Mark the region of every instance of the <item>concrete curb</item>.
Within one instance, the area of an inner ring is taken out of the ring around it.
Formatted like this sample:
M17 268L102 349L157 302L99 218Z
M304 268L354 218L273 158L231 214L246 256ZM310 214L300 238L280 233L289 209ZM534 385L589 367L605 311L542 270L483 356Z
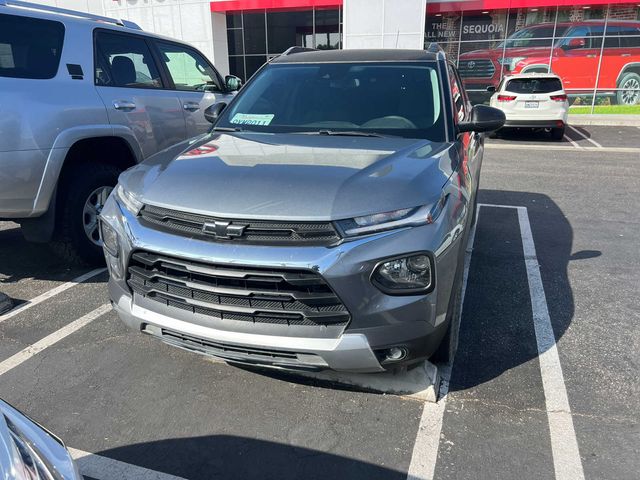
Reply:
M407 397L425 402L436 402L439 388L440 378L437 366L426 360L423 364L402 373L393 373L389 372L368 374L337 372L333 371L311 372L296 372L296 375L329 382L338 385L360 388L364 390L378 393L395 395Z
M568 121L569 125L581 125L622 126L636 126L640 127L640 115L612 114L596 114L592 115L588 114L569 114Z
M9 297L5 294L1 292L0 293L0 315L1 315L7 312L12 309L13 305L13 303L10 297Z

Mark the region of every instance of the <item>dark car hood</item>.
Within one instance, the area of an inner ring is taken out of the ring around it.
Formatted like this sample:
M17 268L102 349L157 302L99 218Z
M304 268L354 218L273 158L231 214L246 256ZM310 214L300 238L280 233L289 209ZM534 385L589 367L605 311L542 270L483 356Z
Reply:
M213 135L187 147L183 144L158 154L122 175L121 182L145 203L168 208L230 218L317 220L333 220L429 204L438 200L442 186L452 173L452 145L413 139L287 134L234 133Z

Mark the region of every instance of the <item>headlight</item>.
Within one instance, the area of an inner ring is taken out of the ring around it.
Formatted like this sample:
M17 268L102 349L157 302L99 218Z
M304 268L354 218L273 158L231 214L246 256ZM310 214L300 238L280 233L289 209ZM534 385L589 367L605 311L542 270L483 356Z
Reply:
M526 57L504 57L496 59L500 65L507 67L507 69L511 71L515 69L516 65L521 61L526 59Z
M434 281L432 257L426 253L416 253L387 260L381 263L375 268L371 278L372 282L383 292L392 295L401 295L427 293L433 289Z
M415 226L433 223L441 213L448 197L447 195L443 195L435 205L401 209L377 214L375 214L337 221L336 224L345 236L350 237L410 226Z
M100 220L101 236L104 249L106 253L106 262L111 276L118 279L122 278L123 270L119 257L120 257L120 243L118 235L115 229L113 229L107 222Z
M42 427L0 399L0 464L0 472L5 472L9 474L9 478L16 478L28 480L43 480L47 479L66 480L78 480L82 478L75 463L66 449L62 441Z
M128 211L137 216L143 206L143 202L136 198L133 193L124 189L123 185L119 183L114 190L116 199L120 205L124 206Z
M101 220L100 219L101 235L104 249L111 255L118 258L120 249L118 236L115 230L107 223Z

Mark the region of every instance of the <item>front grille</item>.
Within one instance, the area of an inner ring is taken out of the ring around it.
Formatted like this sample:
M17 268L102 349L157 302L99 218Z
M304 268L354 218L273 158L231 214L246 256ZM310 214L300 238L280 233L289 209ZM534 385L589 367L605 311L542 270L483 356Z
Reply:
M350 317L346 308L320 275L312 271L296 270L279 270L199 263L145 252L133 252L129 266L127 282L134 293L174 308L219 319L271 324L313 326L346 325Z
M176 346L223 358L230 361L238 361L243 363L266 364L285 365L290 368L297 368L307 370L316 370L327 366L325 362L318 358L313 365L306 364L300 361L298 353L287 351L227 344L177 332L165 329L161 329L161 339L167 343ZM312 355L306 354L308 360Z
M340 240L340 236L331 222L295 222L223 219L209 216L173 210L149 205L145 205L140 213L140 221L147 226L183 236L195 237L211 241L221 241L276 245L293 245L297 244L314 245L330 245ZM216 222L223 224L222 230L216 230ZM225 224L232 226L225 235ZM205 233L205 229L210 233Z
M473 59L471 60L460 60L459 62L458 69L459 73L462 78L492 78L495 72L495 67L493 63L490 59Z

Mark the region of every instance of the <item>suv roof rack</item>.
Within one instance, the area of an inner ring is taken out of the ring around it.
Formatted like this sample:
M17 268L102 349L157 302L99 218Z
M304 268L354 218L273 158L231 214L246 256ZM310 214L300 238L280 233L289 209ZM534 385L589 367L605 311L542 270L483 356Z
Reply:
M298 53L307 52L318 51L317 49L308 47L297 46L294 46L290 47L281 54L281 56L285 56L294 54Z
M19 0L0 0L0 6L15 7L39 11L55 13L72 16L105 23L109 23L131 29L142 30L142 28L134 22L126 20L119 19L87 13L56 7L46 5L36 4Z

